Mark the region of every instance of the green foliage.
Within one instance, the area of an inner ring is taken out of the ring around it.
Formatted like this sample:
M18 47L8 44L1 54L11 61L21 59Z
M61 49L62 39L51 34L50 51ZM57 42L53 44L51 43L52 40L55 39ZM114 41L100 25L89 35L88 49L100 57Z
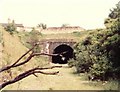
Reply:
M62 27L67 27L71 25L67 24L62 24L61 28Z
M109 50L108 52L108 47L106 47L111 45L109 44L118 43L115 41L119 40L118 35L117 33L114 37L113 35L110 41L110 37L102 43L99 42L104 39L103 38L102 34L103 35L105 36L105 35L107 31L105 33L101 34L102 33L93 34L85 39L85 40L77 44L76 44L74 53L75 51L76 60L72 62L74 62L74 65L71 61L71 64L75 66L77 70L78 73L85 72L83 73L87 72L88 73L90 78L104 80L108 79L108 77L113 71L113 66L112 68L113 63L110 59L109 55L114 58L113 60L115 61L117 58L112 55L111 56ZM118 58L120 57L118 56L117 56ZM115 62L114 63L115 65Z
M32 48L32 46L34 46L38 41L39 43L40 39L41 33L36 30L35 29L34 27L33 29L29 34L25 34L28 35L27 43L28 42L30 43L28 44L27 45L28 48ZM39 52L40 50L40 46L36 46L36 48L34 50L35 52Z
M81 34L81 32L74 31L73 34L76 36L80 36Z
M40 25L39 23L37 27L41 27L42 29L46 29L47 27L47 25L43 23L40 23Z
M110 77L116 79L120 78L120 43L120 12L120 8L118 4L120 4L120 2L115 6L117 7L113 9L109 15L109 16L105 21L106 29L98 29L92 33L93 32L89 33L89 36L81 42L77 43L75 47L75 53L76 59L73 65L76 67L78 73L81 72L87 72L88 74L89 79L95 80L97 79L104 80L108 80ZM71 63L72 65L72 62Z
M30 43L33 44L38 41L39 41L39 32L37 30L36 31L34 27L30 33L29 38Z
M76 44L75 49L74 53L75 51L76 62L75 63L77 64L73 64L76 66L77 70L77 72L88 72L90 67L92 64L92 58L89 53L91 53L86 49L88 49L87 46L86 46L82 44L87 44L88 40L87 38L84 42L83 40L83 43L80 43Z
M12 35L14 31L15 33L16 30L16 26L14 21L13 19L12 23L8 23L7 27L4 29L7 31Z
M70 59L68 62L68 66L71 67L75 66L76 62L74 59Z

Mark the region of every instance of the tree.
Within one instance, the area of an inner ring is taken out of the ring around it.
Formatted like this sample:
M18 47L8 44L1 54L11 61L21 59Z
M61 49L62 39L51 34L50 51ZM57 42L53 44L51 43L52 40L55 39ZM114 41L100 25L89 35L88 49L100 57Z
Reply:
M62 27L68 27L70 25L68 24L62 24L61 28Z
M37 27L41 27L42 29L46 29L47 27L47 25L43 23L40 23L40 25L39 23Z
M41 34L38 30L37 31L34 27L31 32L29 34L27 41L29 44L27 44L27 47L30 48L34 46L34 44L40 41ZM41 49L39 45L35 47L34 50L36 51L40 51L40 49Z
M108 80L110 77L114 79L119 79L120 77L120 2L118 2L118 3L114 9L112 10L111 11L104 23L105 23L106 29L98 30L97 29L95 33L90 33L88 37L81 42L77 43L75 47L75 51L76 59L74 63L75 63L74 65L76 66L77 72L87 72L89 74L89 78L93 79Z
M120 18L120 1L116 4L116 8L110 9L111 12L108 16L113 19Z
M120 23L120 0L117 5L116 3L116 7L112 9L110 9L110 14L109 14L107 19L106 19L104 23L106 27L106 28L110 28L111 29L112 27L112 30L116 30L120 30L120 25L119 27ZM114 28L115 29L113 29L113 28Z
M39 32L36 30L35 29L34 27L30 33L29 40L31 44L33 44L39 41L40 37L40 32Z
M11 23L9 21L7 27L4 29L7 31L11 34L13 34L14 31L16 31L16 27L15 22L13 19Z
M109 32L108 32L106 37L107 39L105 42L107 43L103 46L106 48L107 52L107 56L109 60L112 64L112 73L116 75L118 77L120 77L120 62L119 64L120 59L119 54L120 56L120 0L117 5L116 3L116 7L111 10L110 9L111 13L109 14L109 18L111 21L111 23L107 23L111 25L109 28Z

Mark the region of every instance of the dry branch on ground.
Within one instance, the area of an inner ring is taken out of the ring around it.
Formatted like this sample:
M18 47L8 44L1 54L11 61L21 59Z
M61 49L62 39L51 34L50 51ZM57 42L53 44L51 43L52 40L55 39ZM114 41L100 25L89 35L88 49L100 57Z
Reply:
M10 69L13 68L26 64L28 62L35 56L41 55L54 56L62 55L63 54L67 52L64 52L56 54L41 53L36 53L32 50L39 44L35 44L32 48L22 55L17 61L10 65L3 67L0 69L0 73L1 73ZM0 83L0 89L1 89L8 85L12 84L21 80L31 75L33 75L37 77L37 75L35 74L39 73L49 75L57 75L55 74L59 73L59 71L51 72L44 72L40 70L50 69L63 67L61 66L53 66L44 68L40 68L39 66L35 68L34 68L24 72L24 73L19 74L19 75L12 79L2 83L1 85ZM30 54L27 58L27 59L21 62L20 61L22 58L29 54L30 52Z

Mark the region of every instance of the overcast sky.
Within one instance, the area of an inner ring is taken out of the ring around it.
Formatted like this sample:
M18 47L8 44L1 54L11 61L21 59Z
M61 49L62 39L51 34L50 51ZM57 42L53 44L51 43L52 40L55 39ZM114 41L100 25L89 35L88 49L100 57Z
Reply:
M0 22L7 22L8 18L13 19L14 19L16 23L22 23L26 26L35 26L40 23L44 23L47 24L48 27L55 26L60 26L63 24L69 24L72 26L78 26L82 27L86 29L91 29L100 28L104 27L104 19L107 18L107 17L110 12L109 10L114 7L115 7L115 3L116 5L120 0L0 0Z

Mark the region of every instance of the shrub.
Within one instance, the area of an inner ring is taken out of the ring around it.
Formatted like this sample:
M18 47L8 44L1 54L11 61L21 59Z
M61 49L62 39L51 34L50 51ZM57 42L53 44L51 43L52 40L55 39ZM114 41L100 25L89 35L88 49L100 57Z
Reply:
M76 67L78 73L83 72L87 72L89 76L88 77L93 80L94 79L106 80L110 78L110 77L116 79L120 78L120 44L120 28L119 26L120 22L119 17L114 17L110 16L105 22L106 23L109 25L106 29L100 29L98 32L98 29L92 33L90 33L88 37L81 42L77 43L74 49L75 49L75 54L76 58L74 66ZM119 15L115 15L118 16L120 15L120 13L116 13L117 12L119 12L120 8L120 7L117 7L117 9L115 9L111 12L116 12L114 13Z
M7 27L4 29L7 31L12 35L14 31L15 33L16 29L16 28L14 20L13 19L12 23L8 23Z
M76 62L74 59L70 59L68 62L68 66L71 67L75 66Z

